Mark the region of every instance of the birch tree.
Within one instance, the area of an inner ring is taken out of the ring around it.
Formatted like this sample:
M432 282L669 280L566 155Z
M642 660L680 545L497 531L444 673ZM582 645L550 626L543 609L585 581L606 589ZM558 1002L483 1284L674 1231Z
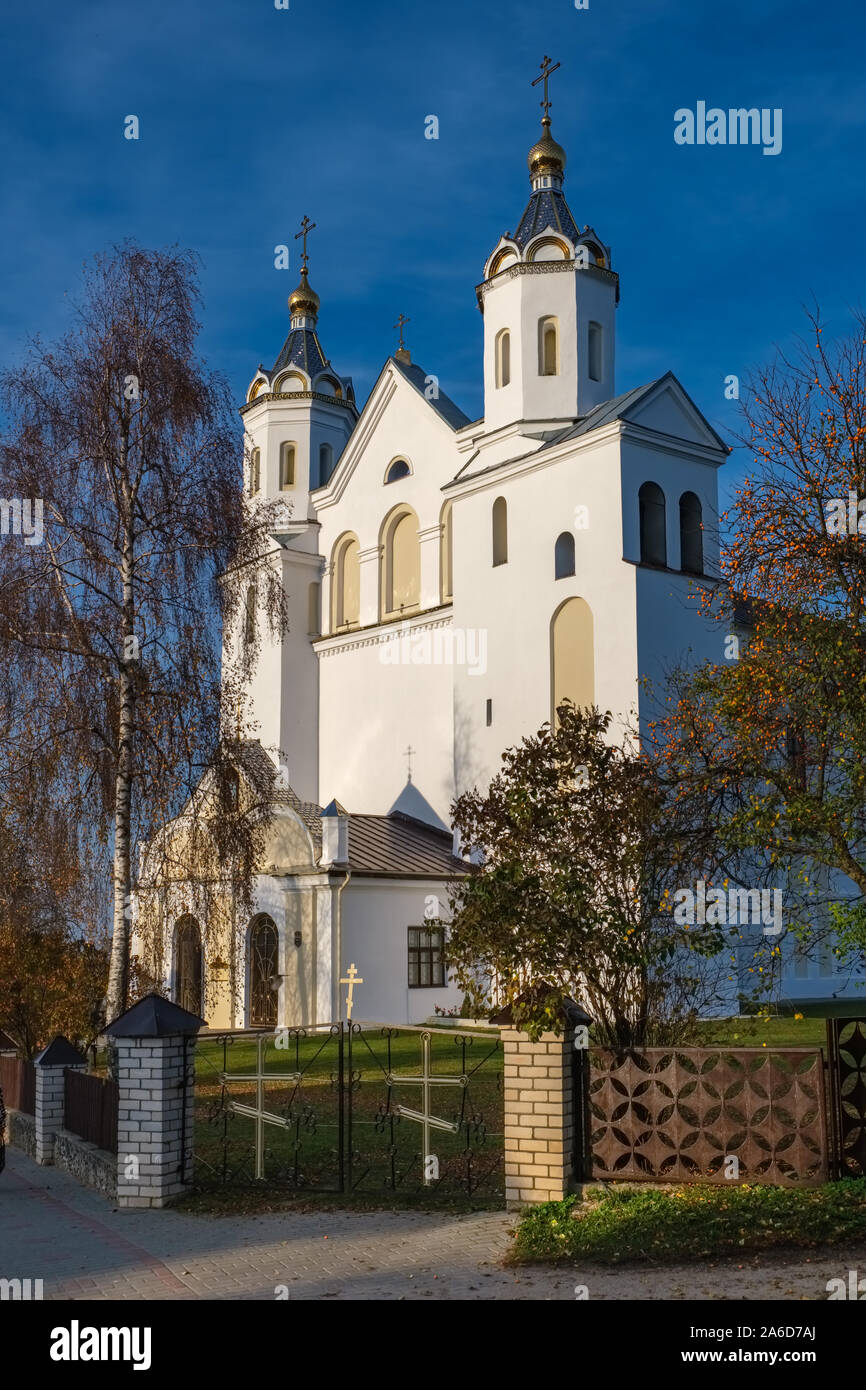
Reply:
M256 654L255 643L239 646L236 664L220 671L220 631L238 617L242 595L254 583L266 628L276 634L286 623L286 602L271 557L273 518L267 504L251 510L241 487L242 439L226 382L197 356L199 294L195 256L178 248L154 252L127 242L87 266L68 332L54 345L32 342L21 365L0 378L9 421L0 456L0 492L31 505L32 535L5 535L0 543L0 657L12 679L5 745L12 763L50 745L66 818L75 824L82 847L101 847L111 868L112 942L104 1011L107 1019L121 1013L127 1001L131 907L137 855L188 802L207 768L216 782L231 775L233 753L249 732L242 695ZM248 895L268 790L263 787L256 817L227 814L207 822L222 861L231 867L240 901Z

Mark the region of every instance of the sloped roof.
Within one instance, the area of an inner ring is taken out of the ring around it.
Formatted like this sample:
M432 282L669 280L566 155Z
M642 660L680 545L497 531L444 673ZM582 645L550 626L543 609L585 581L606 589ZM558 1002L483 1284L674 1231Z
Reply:
M152 992L125 1011L104 1030L107 1035L113 1037L161 1037L174 1034L194 1034L205 1025L205 1020L160 995Z
M673 373L668 371L663 376L602 403L595 407L575 425L568 427L549 441L544 447L553 447L569 439L580 437L617 420L626 418L639 401L668 379L674 383L722 449L729 453L728 448L694 403Z
M393 356L389 360L412 386L418 391L436 412L453 430L457 430L470 423L469 417L440 389L437 398L428 397L425 392L429 374L417 364L403 362Z
M575 244L580 234L564 195L561 190L551 189L534 191L522 216L517 232L512 239L524 250L532 238L549 227L559 230Z
M373 815L350 815L348 837L349 869L353 875L363 876L448 878L466 872L466 863L452 854L452 835L398 813L387 816Z

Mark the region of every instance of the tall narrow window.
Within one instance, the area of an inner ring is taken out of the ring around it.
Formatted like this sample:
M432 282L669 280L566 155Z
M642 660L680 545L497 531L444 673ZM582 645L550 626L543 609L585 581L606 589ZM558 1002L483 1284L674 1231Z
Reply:
M294 443L283 443L281 453L281 489L285 490L293 488L295 484L295 473L296 447Z
M247 591L245 606L244 639L247 646L251 646L255 639L256 631L256 591L254 586L250 586Z
M590 379L598 382L602 380L603 372L603 357L602 353L603 343L603 331L601 325L596 322L590 322L588 326L588 366Z
M557 539L555 546L555 577L557 580L575 575L575 543L573 533L563 531Z
M443 508L441 522L440 575L441 575L440 596L443 603L450 601L453 596L452 531L452 505L449 501Z
M698 575L703 574L703 549L702 510L699 498L692 492L686 492L681 496L679 505L680 511L681 569L685 572Z
M203 1000L203 960L201 934L198 924L192 917L183 917L177 925L175 936L175 1002L195 1015L201 1016Z
M498 334L495 343L495 380L497 388L507 386L510 382L510 333L506 328Z
M249 491L250 496L258 493L260 489L260 468L261 452L259 448L254 448L251 453L250 458Z
M384 530L381 616L388 617L417 609L420 602L420 545L418 531L418 519L415 513L407 508L396 510L387 521Z
M570 598L565 601L555 613L551 626L551 722L557 722L557 711L566 700L578 707L591 707L595 701L594 668L594 629L592 611L583 598Z
M332 625L334 630L340 630L358 624L360 611L360 549L358 539L351 535L340 539L335 547L332 584Z
M501 497L495 500L492 510L492 562L495 567L507 563L508 557L507 512L507 504L505 499Z
M665 497L661 488L653 482L644 482L639 491L640 557L642 563L666 567L667 560L666 545L666 516Z
M325 484L329 480L333 467L333 449L331 443L322 443L319 449L319 477L318 482L320 486Z
M278 936L276 926L270 917L265 916L258 919L251 928L249 936L249 955L248 972L251 1027L264 1027L277 1025L277 1015L279 979L278 968Z
M558 353L558 342L557 319L549 317L539 320L539 374L545 376L553 376L559 373Z

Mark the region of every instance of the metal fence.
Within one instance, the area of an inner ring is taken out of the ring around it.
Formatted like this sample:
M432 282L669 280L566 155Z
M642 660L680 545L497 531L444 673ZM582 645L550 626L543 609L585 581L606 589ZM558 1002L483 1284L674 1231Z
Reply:
M826 1181L830 1167L823 1053L820 1049L647 1048L638 1052L590 1051L588 1097L592 1175L595 1179L666 1182L699 1182L732 1181L798 1185Z
M318 1030L299 1028L201 1035L196 1052L195 1182L198 1186L268 1183L314 1194L328 1192L403 1193L484 1198L496 1203L504 1197L502 1049L498 1034L393 1025L336 1023Z
M11 1056L1 1056L0 1061L0 1084L6 1107L11 1110L15 1110L31 1115L35 1115L35 1069L32 1062Z
M98 1076L67 1069L64 1073L64 1127L81 1138L110 1153L117 1153L118 1088L115 1082Z

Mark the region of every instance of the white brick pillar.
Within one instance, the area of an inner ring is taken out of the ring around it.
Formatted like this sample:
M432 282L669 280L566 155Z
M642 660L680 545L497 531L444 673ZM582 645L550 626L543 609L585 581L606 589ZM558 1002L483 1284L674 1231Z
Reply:
M559 1032L544 1032L534 1041L515 1024L512 1005L491 1020L501 1026L504 1075L504 1133L506 1204L509 1209L565 1198L584 1178L586 1146L585 1075L590 1017L570 998L563 1001ZM535 990L542 999L551 988L540 984ZM514 1003L524 1004L531 998L527 993Z
M67 1069L83 1071L87 1068L87 1059L62 1036L58 1035L34 1060L35 1070L35 1124L36 1162L43 1166L53 1164L56 1133L64 1126L64 1074Z
M114 1050L114 1075L118 1088L117 1198L119 1207L163 1207L180 1195L191 1181L194 1115L194 1058L196 1035L204 1021L159 996L150 994L106 1029Z

